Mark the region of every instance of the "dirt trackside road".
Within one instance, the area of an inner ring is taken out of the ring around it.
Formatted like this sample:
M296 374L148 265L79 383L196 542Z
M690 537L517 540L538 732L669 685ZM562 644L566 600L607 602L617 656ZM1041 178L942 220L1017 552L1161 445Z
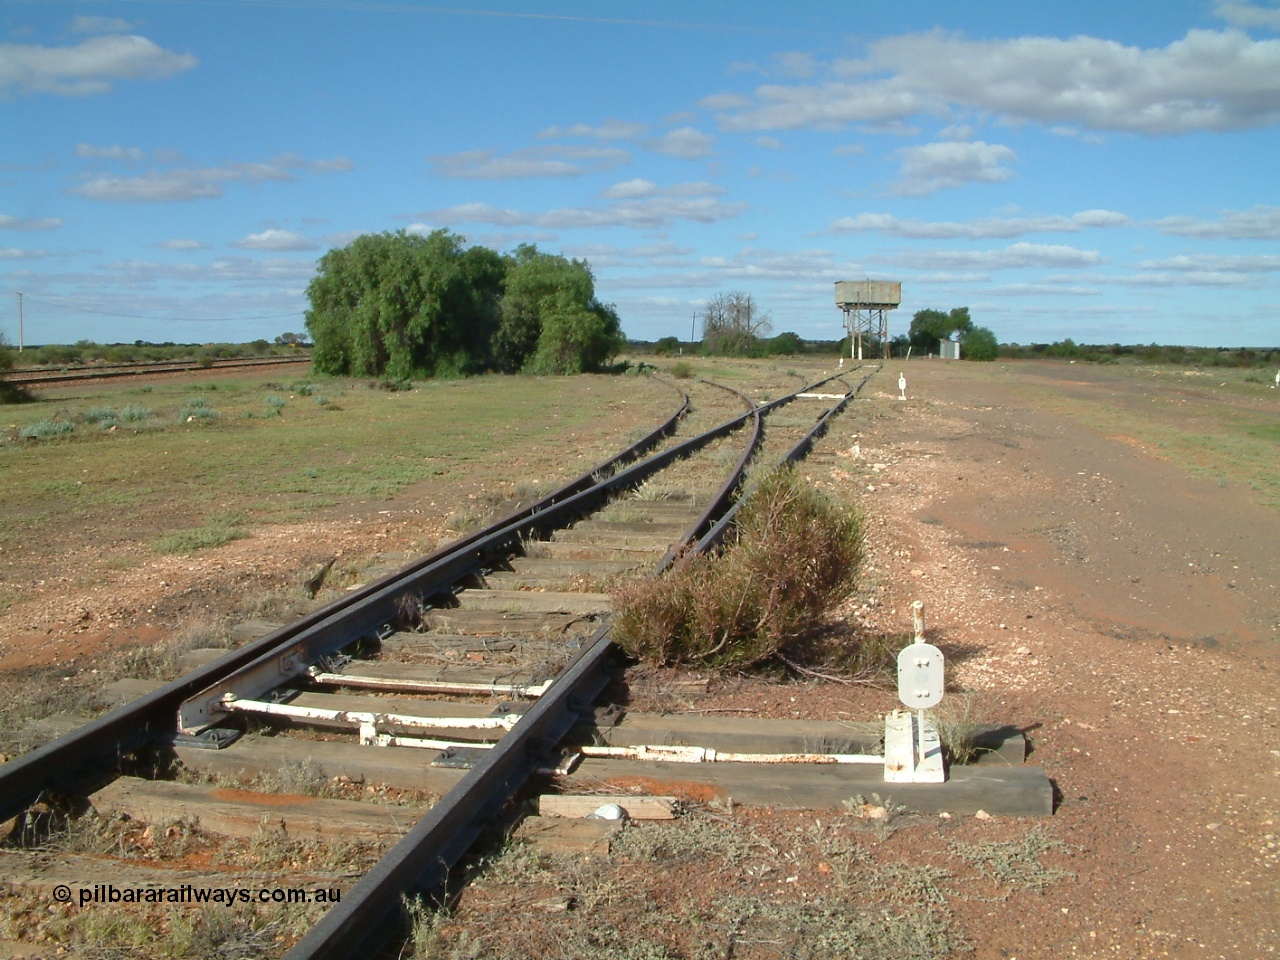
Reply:
M1093 956L1251 958L1280 954L1280 697L1280 514L1242 483L1193 475L1186 465L1115 429L1130 410L1155 402L1130 371L1048 363L985 365L918 361L905 365L909 400L896 400L899 365L888 367L867 389L876 417L860 436L863 458L883 465L865 479L871 512L888 530L891 606L923 596L937 642L957 652L948 678L983 695L985 713L1027 724L1036 754L1062 795L1050 830L1076 850L1070 865L1077 877L1015 903L964 907L964 925L979 958ZM1280 397L1261 389L1256 397L1232 400L1256 411L1269 402L1280 418Z

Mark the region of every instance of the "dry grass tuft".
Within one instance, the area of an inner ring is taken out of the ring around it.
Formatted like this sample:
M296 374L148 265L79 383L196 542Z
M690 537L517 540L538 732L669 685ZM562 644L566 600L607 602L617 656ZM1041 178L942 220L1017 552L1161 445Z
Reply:
M720 556L690 557L661 579L630 584L614 592L614 637L631 655L660 665L703 664L737 668L753 666L770 660L813 632L856 584L863 555L862 517L818 492L791 467L777 469L766 476L741 511L736 539Z

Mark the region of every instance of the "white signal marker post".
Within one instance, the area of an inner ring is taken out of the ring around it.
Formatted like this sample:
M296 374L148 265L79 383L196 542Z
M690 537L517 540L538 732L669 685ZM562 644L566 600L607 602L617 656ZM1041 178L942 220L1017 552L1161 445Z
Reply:
M912 605L916 641L903 648L898 657L898 694L908 711L896 711L886 716L885 739L885 782L941 783L946 779L939 736L936 727L926 716L924 711L940 703L944 695L945 659L940 649L924 640L923 602L915 601Z

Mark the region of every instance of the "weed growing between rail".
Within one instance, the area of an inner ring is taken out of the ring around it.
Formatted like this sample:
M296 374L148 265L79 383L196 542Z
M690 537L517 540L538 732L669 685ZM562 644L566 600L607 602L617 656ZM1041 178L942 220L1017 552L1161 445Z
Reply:
M663 578L628 585L614 593L615 615L613 636L628 652L642 660L664 665L697 664L731 668L752 667L782 656L812 635L833 607L855 588L863 554L862 520L858 512L841 506L815 489L792 468L777 469L764 478L741 511L736 538L720 556L689 557Z

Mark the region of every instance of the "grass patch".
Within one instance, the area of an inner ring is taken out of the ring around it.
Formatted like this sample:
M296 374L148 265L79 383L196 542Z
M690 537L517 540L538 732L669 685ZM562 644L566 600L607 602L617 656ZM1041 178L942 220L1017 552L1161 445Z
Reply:
M944 757L949 764L968 764L975 760L979 751L974 736L978 728L980 708L978 694L974 692L948 694L939 705L929 712L938 733Z
M220 416L216 410L208 406L204 399L198 397L189 399L178 415L179 422L188 423L216 419Z
M507 490L533 478L556 486L620 448L620 438L638 426L660 423L676 405L671 389L655 381L606 376L548 378L484 376L392 393L367 389L365 382L315 378L313 394L300 403L289 381L274 389L263 386L280 375L254 374L218 382L218 391L195 391L189 381L161 381L147 391L116 380L42 394L39 407L17 408L0 440L0 542L10 560L36 563L43 579L67 556L84 549L94 555L85 572L100 570L116 553L140 545L149 552L160 538L208 523L210 515L233 510L245 514L244 528L305 521L329 508L383 500L429 480L439 484L422 490L424 512L447 514L478 488ZM69 437L45 441L18 439L18 427L42 418L78 424ZM221 418L187 424L178 417L192 397L217 408ZM93 408L113 408L120 418L116 431L83 425L82 414ZM261 417L267 395L286 397L288 417ZM429 528L432 541L441 536L434 519ZM313 400L320 392L332 400L323 406ZM84 481L73 492L64 482Z
M982 876L1003 887L1026 889L1040 891L1061 880L1073 878L1075 874L1064 869L1044 866L1040 861L1041 854L1052 851L1070 853L1070 849L1064 842L1048 837L1040 828L1034 828L1016 840L972 843L952 843L951 852L973 866Z
M23 439L47 439L59 436L63 436L73 433L75 429L74 424L68 421L52 420L42 420L23 427L19 432L19 437Z
M156 552L168 554L189 554L201 550L213 548L247 536L247 532L240 526L243 520L239 515L225 514L213 517L205 526L175 532L157 540L154 545Z
M856 584L863 555L862 521L858 512L840 505L811 486L794 468L784 467L767 474L741 511L735 540L721 555L692 557L658 580L639 581L614 592L614 638L634 657L660 665L700 664L737 668L758 665L783 654L813 633L833 606L849 594Z
M1265 383L1254 382L1248 372L1237 370L1200 371L1166 367L1117 367L1098 377L1088 395L1064 392L1028 377L1017 377L1018 367L1011 364L1009 384L1019 397L1046 411L1062 415L1106 436L1137 442L1145 450L1192 474L1224 482L1238 481L1252 488L1259 503L1280 511L1280 477L1274 468L1276 443L1280 436L1273 403L1274 394Z

